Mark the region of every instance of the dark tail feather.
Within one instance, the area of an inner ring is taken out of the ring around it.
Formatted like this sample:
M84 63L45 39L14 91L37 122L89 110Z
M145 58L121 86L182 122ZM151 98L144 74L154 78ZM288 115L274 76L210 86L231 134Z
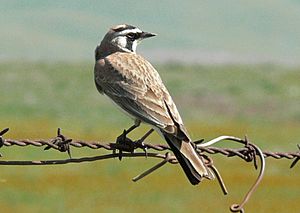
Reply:
M199 174L191 163L178 149L174 144L167 134L164 134L164 136L168 144L172 150L178 161L183 169L191 184L195 185L199 183L202 179L203 177Z

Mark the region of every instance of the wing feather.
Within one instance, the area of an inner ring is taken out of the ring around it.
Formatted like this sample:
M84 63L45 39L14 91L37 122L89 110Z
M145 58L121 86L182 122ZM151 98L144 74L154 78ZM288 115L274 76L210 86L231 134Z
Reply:
M102 92L108 96L122 108L130 114L145 122L165 130L166 132L175 134L179 131L183 133L187 139L189 139L188 135L184 127L179 113L170 95L164 85L158 73L151 64L142 57L133 53L125 53L117 52L97 61L95 68L95 80L98 90Z

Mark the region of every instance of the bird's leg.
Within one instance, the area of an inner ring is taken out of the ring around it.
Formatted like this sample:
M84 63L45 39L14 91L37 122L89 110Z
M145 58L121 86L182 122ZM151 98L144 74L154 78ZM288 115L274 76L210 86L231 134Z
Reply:
M120 161L122 158L122 151L126 151L133 152L134 148L133 141L129 138L127 137L127 133L128 134L135 129L140 126L141 121L139 120L135 120L134 126L133 124L129 129L123 131L123 133L119 136L118 136L116 140L116 144L123 145L125 146L122 148L117 148L119 151L119 155L118 157ZM113 152L114 155L116 153L116 149L114 149Z
M145 133L146 134L139 139L140 140L135 141L135 143L136 147L141 148L144 150L146 156L147 158L147 148L144 143L144 141L154 130L155 129L150 129L149 131Z
M125 129L121 135L117 137L117 142L122 142L120 143L125 142L126 142L126 138L130 140L131 139L127 138L127 134L128 134L135 129L140 126L141 121L139 120L135 120L135 122L131 127L126 130Z

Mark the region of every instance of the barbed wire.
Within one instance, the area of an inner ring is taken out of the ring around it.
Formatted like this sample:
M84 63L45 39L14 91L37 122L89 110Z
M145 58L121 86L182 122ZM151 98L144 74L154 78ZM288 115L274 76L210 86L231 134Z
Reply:
M132 179L133 181L137 181L141 179L166 164L166 163L177 164L178 162L175 156L174 156L167 152L171 150L169 146L160 144L137 143L126 137L127 143L114 142L112 143L103 143L96 141L91 141L75 140L65 137L61 132L60 128L58 128L56 137L47 140L41 139L36 140L22 139L17 140L13 139L3 139L3 135L9 131L8 127L0 132L0 148L4 146L6 147L17 146L23 147L27 146L44 147L44 150L53 149L63 152L67 152L70 158L61 160L15 161L10 161L0 160L0 165L51 165L88 162L101 160L119 157L120 160L123 157L150 157L163 159L164 160ZM196 150L205 160L207 165L215 175L219 183L224 194L228 193L221 176L216 167L214 166L212 158L205 154L220 154L229 157L238 157L248 162L253 162L256 170L258 167L256 156L259 156L260 160L260 171L257 179L240 204L235 204L231 205L230 210L233 212L244 212L243 206L246 204L252 194L256 189L263 177L265 168L265 158L284 159L293 160L290 166L290 169L294 167L300 159L300 147L298 143L298 151L292 152L281 152L261 151L257 145L250 143L247 137L243 139L231 136L221 136L204 143L203 139L194 142ZM102 149L113 151L113 154L108 154L90 157L72 158L71 155L71 147L79 148ZM228 140L243 144L244 147L235 149L231 148L227 148L213 147L212 145L224 140ZM156 152L148 152L151 150L160 152L167 151L165 154L161 154ZM134 152L139 148L143 149L143 152ZM120 149L119 153L115 152Z
M33 146L40 147L47 146L45 149L53 148L62 152L65 152L70 149L70 146L78 148L103 149L108 150L112 150L121 149L129 152L139 147L131 146L126 144L108 143L103 143L96 141L86 141L69 139L61 138L61 136L58 136L55 138L47 140L41 139L34 140L24 139L14 140L16 139L6 139L0 140L0 147L5 146L7 147L12 146ZM211 147L204 147L200 146L196 148L201 152L205 152L209 154L220 154L224 155L228 157L232 157L236 156L245 159L245 154L249 149L245 147L236 149L229 148ZM262 151L265 158L285 159L292 160L294 159L299 160L300 156L300 151L290 152L280 152ZM151 144L145 143L144 146L149 150L162 151L171 150L169 146L162 144ZM293 167L297 162L290 166ZM196 145L199 141L195 141ZM67 146L61 146L65 144ZM239 139L241 141L244 140Z

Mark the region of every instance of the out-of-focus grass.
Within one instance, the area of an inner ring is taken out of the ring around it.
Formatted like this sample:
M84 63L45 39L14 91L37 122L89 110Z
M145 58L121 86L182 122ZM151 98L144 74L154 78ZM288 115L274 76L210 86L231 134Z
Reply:
M129 179L151 166L158 160L148 159L123 159L121 163L116 159L98 162L74 165L35 167L1 167L0 182L0 207L2 212L139 212L165 211L172 212L228 212L229 205L240 200L255 178L256 173L250 164L245 163L238 159L225 159L221 156L214 156L215 162L227 183L230 193L228 197L223 196L215 181L206 181L198 187L190 186L179 167L168 165L137 183L132 183ZM267 65L247 66L184 66L171 64L157 67L175 100L192 137L209 139L225 133L241 137L245 134L264 149L282 151L295 149L300 137L300 69ZM47 138L55 136L56 127L61 127L67 136L78 139L109 141L113 141L123 128L130 126L132 121L122 114L104 97L99 96L93 82L93 65L86 63L69 64L65 63L50 64L44 63L0 63L0 128L11 127L8 138ZM299 165L292 170L288 169L289 162L284 160L279 161L268 159L266 178L245 209L251 212L297 212L299 195ZM38 148L4 147L0 150L6 160L67 158L66 154L49 150L45 152ZM104 151L73 148L73 156L77 157L105 153ZM155 133L148 142L164 143ZM137 137L147 130L147 125L131 135Z

